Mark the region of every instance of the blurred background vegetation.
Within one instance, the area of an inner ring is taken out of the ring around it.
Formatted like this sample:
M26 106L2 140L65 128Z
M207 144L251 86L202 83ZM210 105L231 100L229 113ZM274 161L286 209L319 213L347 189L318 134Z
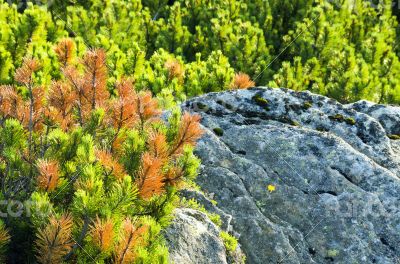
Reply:
M374 1L354 0L183 0L176 1L168 0L88 0L66 1L62 0L40 1L8 1L0 4L0 83L13 83L12 72L21 65L23 56L29 54L41 60L46 65L42 69L42 83L59 76L54 58L53 44L63 37L73 37L81 54L89 47L102 47L107 51L109 68L113 78L118 79L122 76L134 77L137 89L148 88L164 100L166 106L175 100L182 101L188 96L226 89L231 81L235 72L245 72L259 85L265 85L310 91L330 96L342 102L350 102L361 99L384 103L400 103L399 65L398 6L387 0ZM171 75L168 65L179 68L175 77Z
M112 78L117 80L124 76L132 77L138 89L149 88L161 98L165 108L192 95L228 89L235 73L245 72L259 85L305 90L327 95L342 102L349 102L365 99L381 103L400 103L400 96L398 30L399 7L388 0L373 1L359 0L181 0L78 0L74 1L54 0L44 1L4 1L0 5L0 83L14 83L12 72L21 65L23 57L27 54L39 59L44 66L38 76L41 82L46 83L60 75L52 46L62 38L71 37L76 42L78 57L88 48L100 47L106 50L108 58L107 64Z

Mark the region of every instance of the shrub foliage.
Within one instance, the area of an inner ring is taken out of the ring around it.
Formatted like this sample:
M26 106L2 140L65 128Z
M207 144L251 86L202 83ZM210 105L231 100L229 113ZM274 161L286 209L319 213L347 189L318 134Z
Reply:
M177 202L176 191L195 177L199 162L191 151L201 133L198 116L180 112L174 106L189 97L229 89L245 89L258 85L306 90L326 95L344 102L366 99L381 103L400 103L399 20L398 6L389 0L331 0L123 0L0 0L0 201L0 262L23 263L162 263L167 261L167 251L159 231L170 221L170 213ZM267 110L268 101L252 98ZM162 109L170 109L168 116L161 116ZM223 133L215 128L215 133L222 137Z
M2 0L0 4L0 82L6 84L14 84L13 71L22 65L24 57L28 55L40 60L43 67L37 75L39 83L50 83L53 78L63 74L57 69L56 52L50 47L64 37L73 37L77 55L82 56L88 47L103 48L107 54L108 73L112 81L128 76L134 80L138 89L149 89L162 99L161 104L168 107L185 98L207 92L229 89L234 82L235 74L246 73L256 84L291 88L297 90L308 90L330 96L344 102L356 101L362 98L382 103L400 103L400 84L397 77L400 72L397 20L398 8L391 0L372 1L366 0L317 1L305 0L179 0L175 1L119 0L38 1ZM63 64L76 54L64 54Z
M74 46L72 40L61 40L55 49L60 67L60 78L47 86L40 84L40 70L42 66L38 59L26 57L15 73L16 85L0 87L0 157L1 199L10 203L21 200L20 215L7 214L0 226L0 249L3 256L19 263L31 262L35 259L40 263L60 263L64 261L82 263L162 263L167 261L167 252L159 232L169 222L171 210L176 203L176 189L195 177L199 162L192 153L192 148L202 132L199 126L199 116L172 110L168 123L161 118L161 110L157 99L153 98L150 91L136 90L131 80L124 78L117 82L109 83L105 51L101 49L90 49L81 57L72 57ZM2 212L9 212L7 206L2 205Z

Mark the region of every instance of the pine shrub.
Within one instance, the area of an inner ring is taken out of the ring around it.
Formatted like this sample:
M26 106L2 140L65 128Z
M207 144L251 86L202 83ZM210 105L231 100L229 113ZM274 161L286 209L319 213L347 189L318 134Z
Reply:
M107 58L103 49L90 49L80 58L75 56L75 44L70 40L64 39L55 48L61 75L59 79L55 79L47 86L40 83L37 78L42 65L37 59L26 57L15 73L16 86L0 86L0 167L2 198L9 203L16 200L21 202L23 213L17 217L8 214L0 224L0 252L3 257L18 262L60 263L64 261L80 263L149 263L157 259L162 263L167 262L167 252L160 231L171 220L171 211L177 203L177 190L194 179L199 162L192 152L192 148L202 133L199 124L199 116L173 110L168 121L162 120L160 106L149 90L136 90L131 80L122 79L109 85ZM182 73L176 64L171 64L169 74L180 77ZM1 205L2 212L7 212L7 206Z

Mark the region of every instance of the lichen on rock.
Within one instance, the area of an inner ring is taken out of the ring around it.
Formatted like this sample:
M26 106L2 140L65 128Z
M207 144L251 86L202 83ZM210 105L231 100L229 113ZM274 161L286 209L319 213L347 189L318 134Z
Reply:
M249 263L396 263L400 257L400 145L398 140L391 140L387 135L400 134L398 124L400 108L392 106L383 106L362 102L349 105L343 105L331 99L308 92L296 92L284 89L254 88L247 90L212 93L192 99L185 103L183 109L200 113L206 134L199 142L196 153L202 160L201 172L197 180L205 195L198 201L207 204L211 210L220 214L225 227L237 236ZM258 102L253 98L268 98L268 111ZM218 137L212 130L217 127L223 129L224 137ZM208 106L206 111L191 106L199 103ZM344 119L340 122L328 117L342 115ZM208 196L217 201L217 206L206 201ZM283 120L296 120L299 126L294 126ZM187 189L182 195L194 197L193 193ZM267 189L268 184L276 187L272 193Z

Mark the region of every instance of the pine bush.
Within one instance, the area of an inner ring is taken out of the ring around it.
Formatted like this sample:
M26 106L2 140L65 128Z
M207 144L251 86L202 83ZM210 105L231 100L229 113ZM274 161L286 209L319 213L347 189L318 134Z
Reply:
M0 133L2 140L0 144L0 167L2 197L6 202L21 201L23 214L17 217L8 214L0 226L0 254L18 262L60 263L64 261L82 263L150 263L157 258L162 263L166 263L168 254L159 231L170 222L171 212L177 202L176 191L195 177L199 162L192 152L192 148L202 133L199 124L199 116L174 110L169 122L163 121L157 99L152 97L151 91L137 90L129 79L123 79L108 87L108 72L105 52L101 49L88 50L82 58L72 56L75 46L70 39L61 40L55 49L60 67L61 79L51 81L49 87L41 85L37 77L42 65L38 60L26 57L14 75L17 85L0 87ZM7 212L7 206L2 205L2 212Z

